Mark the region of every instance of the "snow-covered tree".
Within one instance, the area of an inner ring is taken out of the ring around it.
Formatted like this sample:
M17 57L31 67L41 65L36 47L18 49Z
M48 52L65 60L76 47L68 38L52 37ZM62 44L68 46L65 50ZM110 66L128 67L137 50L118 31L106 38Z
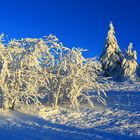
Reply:
M14 109L17 104L19 105L24 104L28 105L32 104L36 105L41 104L40 99L41 98L45 97L45 95L41 93L38 92L39 88L40 87L47 82L42 82L45 80L44 76L44 72L42 68L39 65L38 59L43 54L41 54L40 43L38 40L28 39L29 50L26 50L22 45L23 41L26 46L26 43L27 39L23 39L25 40L22 40L22 44L20 41L12 41L8 43L4 48L4 44L1 45L0 58L2 66L0 73L0 83L2 94L2 106L5 110L9 108ZM33 48L31 50L30 46L31 47ZM41 48L43 48L42 44Z
M104 91L107 87L104 83L106 79L101 76L101 67L100 63L93 58L89 59L83 57L82 53L83 49L75 48L71 49L64 47L62 43L54 36L50 35L50 36L42 38L36 39L31 38L27 38L19 40L13 40L5 45L1 42L0 47L0 62L1 66L0 73L0 82L2 101L2 105L3 109L15 109L16 106L20 106L25 105L29 106L31 105L38 106L38 105L42 106L42 99L48 99L44 101L51 106L56 107L63 103L67 102L71 105L69 106L79 109L81 102L86 102L93 106L93 98L96 98L99 102L105 103L104 97L102 99L101 92L105 97L106 95ZM95 91L99 94L96 95L90 94L88 92L90 89Z
M66 102L68 102L72 108L73 107L79 109L80 103L80 102L85 101L91 105L93 106L93 98L97 98L97 100L105 104L105 100L103 99L101 95L101 91L106 97L104 90L108 87L104 84L106 79L101 76L101 65L94 59L93 58L89 59L84 58L82 54L83 49L75 49L77 48L70 49L66 47L64 47L62 43L58 41L58 39L54 36L50 35L44 39L46 44L48 47L48 53L45 58L46 58L44 62L42 62L43 65L45 69L44 71L49 72L49 78L47 74L46 76L47 87L45 90L46 94L47 92L48 102L46 102L54 107L56 107ZM89 89L93 89L99 94L95 95L97 96L88 94ZM48 61L48 54L50 55L51 61Z
M119 68L120 70L122 60L122 56L121 51L118 45L117 40L115 36L115 33L114 28L112 22L111 22L109 26L109 28L108 35L106 39L105 48L103 52L100 57L100 61L102 65L102 67L105 72L105 76L110 77L112 77L117 78L119 74L118 73Z
M125 54L125 56L122 62L121 68L122 68L123 79L128 80L128 79L131 80L136 80L137 78L137 70L138 66L137 61L137 53L134 49L134 51L132 51L133 46L131 42L128 47L128 49Z
M103 77L102 78L100 73L101 69L101 65L94 59L87 59L83 57L82 53L82 49L78 49L74 48L71 50L59 44L53 48L57 47L57 52L54 53L61 52L57 54L61 55L54 60L58 62L54 66L51 73L53 73L52 77L50 77L49 83L49 87L47 93L49 93L49 99L53 106L55 107L66 102L70 104L70 106L74 108L79 109L80 105L80 103L85 101L86 102L93 106L93 98L97 98L97 100L105 104L105 101L100 94L101 92L106 96L105 92L103 91L108 87L103 84L104 82L105 84L105 80ZM97 95L91 95L87 92L91 89L93 89L99 94Z
M138 64L137 71L138 77L140 80L140 64Z
M107 87L102 84L103 82L104 84L105 80L101 75L101 66L94 58L88 59L84 58L82 54L82 49L73 49L69 52L68 57L67 65L66 72L67 70L68 79L66 82L65 89L68 93L67 94L69 98L72 107L79 109L78 108L80 107L80 103L82 102L86 102L92 106L92 107L94 106L93 102L93 98L97 98L97 100L105 104L105 100L102 97L100 93L101 91L106 96L105 92L104 91L106 88ZM97 95L89 94L88 91L93 89L99 94Z

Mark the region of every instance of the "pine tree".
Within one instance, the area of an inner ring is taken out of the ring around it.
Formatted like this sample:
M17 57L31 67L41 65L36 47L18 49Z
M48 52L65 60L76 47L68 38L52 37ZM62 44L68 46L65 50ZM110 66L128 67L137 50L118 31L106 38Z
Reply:
M100 61L102 65L102 67L105 72L105 76L109 77L118 78L118 70L121 66L122 56L121 51L118 45L117 40L115 36L115 32L114 29L112 22L111 22L109 26L110 29L109 29L107 38L106 39L105 48L101 56L100 57Z
M132 51L133 46L131 42L128 47L128 50L127 50L124 58L122 62L122 66L121 66L122 68L122 72L124 80L129 80L127 79L132 80L136 80L137 76L137 71L138 67L137 60L137 53L134 49L134 51Z

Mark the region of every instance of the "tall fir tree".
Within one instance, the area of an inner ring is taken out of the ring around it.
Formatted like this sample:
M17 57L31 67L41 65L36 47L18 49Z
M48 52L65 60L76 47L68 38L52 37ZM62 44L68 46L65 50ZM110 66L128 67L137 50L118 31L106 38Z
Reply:
M118 70L120 69L123 56L122 58L122 54L117 42L117 40L115 36L114 26L113 25L111 21L109 27L108 35L106 39L105 48L103 52L100 57L100 61L102 65L102 67L105 73L105 76L108 77L118 78L119 76Z
M137 71L138 67L137 60L137 53L134 49L134 51L132 51L133 46L131 42L128 47L128 49L125 54L124 58L122 62L121 69L122 67L122 72L123 76L122 74L124 80L136 80L138 78Z

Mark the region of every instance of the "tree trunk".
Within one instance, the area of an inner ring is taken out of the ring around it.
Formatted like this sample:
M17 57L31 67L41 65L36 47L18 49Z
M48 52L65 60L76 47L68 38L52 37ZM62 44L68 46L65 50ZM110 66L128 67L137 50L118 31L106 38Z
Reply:
M15 98L12 104L11 109L12 110L16 109L15 108L16 100L16 98Z
M2 108L5 110L9 109L9 102L7 98L5 97L3 97L2 102Z
M60 93L61 85L61 77L58 81L58 86L54 99L54 107L57 107L58 106L58 102Z

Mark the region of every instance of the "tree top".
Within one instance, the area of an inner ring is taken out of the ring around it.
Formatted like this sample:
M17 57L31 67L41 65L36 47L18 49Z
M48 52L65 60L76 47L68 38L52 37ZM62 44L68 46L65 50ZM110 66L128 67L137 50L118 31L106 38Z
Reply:
M110 30L114 30L114 27L112 22L111 20L109 26Z

